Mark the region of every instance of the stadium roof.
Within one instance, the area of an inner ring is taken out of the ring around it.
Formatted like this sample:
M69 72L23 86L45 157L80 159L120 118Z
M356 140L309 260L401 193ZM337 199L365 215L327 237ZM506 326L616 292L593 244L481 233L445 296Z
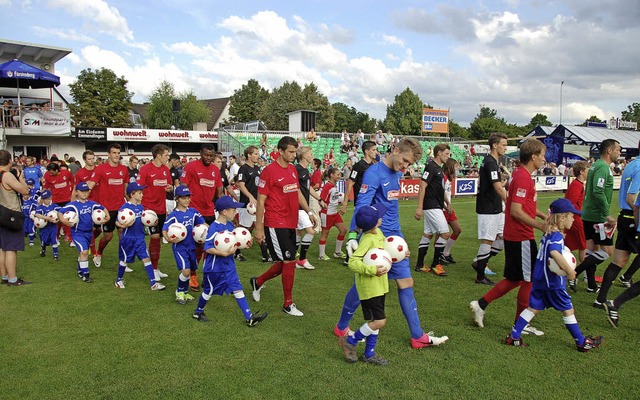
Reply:
M565 143L586 145L590 146L592 151L596 151L601 142L606 139L614 139L619 141L622 149L637 149L640 142L640 131L628 130L612 129L596 127L572 126L558 125L556 128L538 126L531 131L527 136L536 136L543 132L547 135L556 134L561 134L565 139Z

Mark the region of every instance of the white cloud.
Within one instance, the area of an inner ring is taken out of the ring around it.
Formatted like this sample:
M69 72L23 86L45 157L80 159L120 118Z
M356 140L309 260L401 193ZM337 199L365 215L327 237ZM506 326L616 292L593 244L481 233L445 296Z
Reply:
M387 44L396 45L400 47L404 47L405 45L403 40L396 36L390 35L382 34L382 39L383 43Z
M62 40L75 41L89 43L94 43L95 39L89 36L84 35L79 33L74 29L63 29L49 28L38 26L33 26L32 29L37 35L44 37L49 37L53 36L58 38Z

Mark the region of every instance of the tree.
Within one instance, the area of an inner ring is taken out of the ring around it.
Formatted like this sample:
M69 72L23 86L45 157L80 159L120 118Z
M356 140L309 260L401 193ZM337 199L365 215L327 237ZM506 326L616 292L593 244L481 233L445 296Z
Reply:
M622 118L622 120L629 121L637 122L640 123L640 103L635 102L631 105L627 106L627 110L621 112Z
M552 126L552 123L549 121L547 116L543 114L537 113L531 120L529 124L526 127L528 131L530 131L539 125L542 126Z
M346 130L348 132L356 132L359 128L364 132L372 132L376 130L377 121L369 116L369 114L357 111L354 107L350 107L343 103L333 103L332 108L334 113L335 127L336 131Z
M127 80L123 77L117 77L112 70L104 68L94 71L89 68L81 71L74 83L70 84L70 90L74 103L70 105L71 115L76 126L83 127L115 127L120 128L133 126L130 115L132 108L131 100L133 93L127 90Z
M262 104L269 96L269 90L262 88L258 81L254 79L251 79L239 89L235 90L230 99L230 107L229 111L231 119L229 123L247 122L258 119L259 111Z
M302 89L298 83L294 81L292 82L286 81L279 87L273 89L269 97L262 102L258 115L259 119L263 121L270 130L288 130L288 118L286 114L301 108L302 102Z
M327 97L319 91L317 86L312 82L305 85L302 91L302 105L299 109L306 109L316 111L318 112L316 116L316 131L325 132L331 132L335 130L335 122L333 109Z
M178 120L177 125L180 129L189 130L193 129L194 123L199 122L206 122L210 119L211 110L202 102L198 100L192 90L181 93L178 97L180 101L180 110L178 113Z
M150 102L148 110L147 125L153 129L170 129L172 126L178 129L191 130L195 122L207 122L210 114L210 109L196 98L192 91L187 91L176 95L173 84L167 80L163 80L154 90L149 98ZM177 112L173 112L173 100L180 100L180 110Z
M387 113L384 122L384 126L385 130L389 130L395 134L420 135L422 131L422 116L423 108L427 107L422 101L419 96L415 94L407 87L403 92L395 96L394 103L387 106Z
M450 119L449 122L449 133L450 137L454 137L469 138L470 134L469 133L469 129L463 127L452 119Z
M577 126L587 126L588 122L591 122L602 123L607 121L600 120L597 116L593 115L592 115L581 124Z

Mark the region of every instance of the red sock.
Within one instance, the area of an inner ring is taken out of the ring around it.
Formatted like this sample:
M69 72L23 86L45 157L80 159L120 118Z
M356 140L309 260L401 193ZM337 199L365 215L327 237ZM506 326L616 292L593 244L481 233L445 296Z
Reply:
M282 270L282 281L284 300L284 307L289 307L293 303L292 294L296 266L295 265L295 261L290 261L283 263Z
M196 261L198 265L199 265L203 255L204 251L202 246L196 246Z
M109 239L108 241L104 235L101 239L100 239L97 253L100 255L103 254L104 250L109 242Z
M155 271L156 270L158 269L158 263L160 256L160 245L161 247L160 238L158 237L152 237L150 238L149 247L149 254L151 262Z
M517 304L516 319L518 318L521 312L525 310L528 306L532 283L528 282L522 281L518 292L517 299Z
M96 238L100 235L101 231L101 229L99 228L94 228L92 231L92 239L90 245L91 254L94 256L98 255L97 254L96 248L95 245Z
M63 231L65 235L68 240L72 240L71 237L72 239L71 231L71 227L67 225L63 224Z
M520 282L516 282L506 279L502 279L485 294L483 298L488 304L495 300L496 300L508 293L510 291L519 286L520 286Z
M257 282L260 287L263 283L278 276L278 275L282 274L283 270L283 261L276 261L270 268L257 278ZM295 264L294 267L295 269Z
M451 234L450 237L451 239L455 241L455 239L456 241L459 235L454 233L455 234Z

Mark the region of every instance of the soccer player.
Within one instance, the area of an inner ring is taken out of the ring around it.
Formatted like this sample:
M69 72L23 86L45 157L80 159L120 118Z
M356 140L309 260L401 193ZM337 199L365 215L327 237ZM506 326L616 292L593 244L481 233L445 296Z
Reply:
M172 153L169 157L168 167L169 167L171 178L171 182L173 190L166 192L166 210L167 214L171 213L174 209L176 205L174 194L175 189L180 186L181 167L180 166L180 156L176 153Z
M369 167L364 175L358 200L355 206L354 215L363 207L380 204L386 207L386 212L382 218L380 229L385 237L396 235L403 237L400 225L398 199L400 191L400 178L403 170L421 158L422 150L418 142L410 138L403 138L383 160ZM420 348L440 345L448 340L447 336L439 337L433 336L433 332L425 333L421 327L413 290L413 279L411 275L409 257L399 262L395 263L387 275L389 279L396 280L400 305L410 330L412 348ZM349 323L360 302L357 290L354 284L346 295L340 319L334 329L334 334L339 337L349 335ZM357 247L356 221L352 218L347 250L353 252Z
M327 180L321 192L320 197L324 203L320 213L322 232L319 241L319 260L324 261L331 260L325 253L326 243L331 228L335 226L338 230L338 233L335 244L334 258L347 258L342 252L342 246L347 230L346 226L341 216L338 212L340 194L336 186L338 181L341 177L341 172L338 168L332 167L328 167L323 174L323 180Z
M142 204L144 210L153 210L158 216L158 224L149 227L150 237L148 251L153 268L155 281L159 281L163 278L169 277L168 275L159 270L158 266L161 250L161 231L167 216L166 205L166 196L168 192L173 192L173 187L170 171L166 164L169 159L169 150L167 146L163 144L157 144L152 147L151 151L153 159L148 163L141 167L138 174L136 182L140 185L146 187L143 191Z
M284 299L283 312L293 316L304 316L303 312L298 309L293 301L292 294L296 264L295 230L298 222L298 212L300 208L310 214L309 208L299 188L299 183L296 168L291 163L295 160L297 149L297 141L289 136L283 136L278 143L278 155L275 161L270 164L262 171L259 182L256 218L256 227L253 235L258 243L266 240L269 251L276 262L259 277L252 277L250 281L254 300L259 302L262 285L267 281L281 275ZM315 223L315 217L310 215L311 220Z
M52 194L49 190L44 190L41 195L42 204L36 206L34 216L46 220L48 224L39 230L39 234L41 246L40 255L41 257L45 257L46 253L46 247L51 246L53 250L53 255L54 261L58 261L59 257L58 249L59 245L57 230L56 219L47 215L50 211L55 211L57 212L60 207L56 204L52 202L51 198Z
M29 246L34 246L34 242L36 230L34 224L32 212L34 212L38 204L38 197L34 197L32 193L35 189L35 182L33 178L27 178L25 181L29 190L27 194L22 196L22 206L21 204L22 212L24 217L23 228L25 235L28 235L29 239Z
M212 144L207 143L202 145L200 152L200 159L189 162L183 169L181 177L181 182L187 186L192 194L191 206L197 210L203 217L209 226L215 219L214 199L222 196L223 185L220 170L213 164L214 154L214 148ZM200 287L198 282L196 270L191 269L190 288L194 291L199 291ZM201 260L203 252L203 247L199 244L196 248L196 258L198 264Z
M415 272L432 272L439 277L448 275L440 263L443 251L450 236L449 229L443 210L445 209L444 196L444 173L441 166L450 158L450 148L448 144L439 143L433 148L434 158L425 165L418 195L418 205L414 217L419 221L424 215L424 232L419 244ZM431 265L427 267L424 262L431 240L435 235L434 256Z
M76 185L81 182L87 182L90 180L96 166L95 159L95 154L90 150L86 150L82 155L85 166L77 171L75 175L75 183ZM94 225L92 233L92 240L90 244L90 251L93 258L98 254L95 246L95 241L102 231L102 225ZM99 202L99 187L95 185L89 196L89 200ZM76 198L75 191L72 195L72 199Z
M105 207L109 214L109 220L102 227L102 236L100 240L96 254L93 258L93 262L96 267L101 267L102 255L106 247L112 239L114 230L116 229L116 218L118 211L125 201L125 193L129 180L129 173L126 166L120 164L120 158L121 146L117 143L111 143L108 147L108 157L106 162L96 166L91 177L87 183L92 190L97 186L99 193L99 203Z
M42 169L40 167L35 165L35 158L32 156L26 156L26 165L23 169L23 173L25 180L32 179L34 180L34 187L39 190L42 185L43 175Z
M476 208L478 232L478 238L480 242L475 261L472 266L476 272L475 283L491 286L495 283L486 277L485 272L488 261L491 257L497 255L504 247L503 235L505 216L502 210L507 196L504 184L501 179L501 174L498 159L506 153L507 145L507 135L501 132L491 133L488 142L490 152L485 157L479 170L478 193L476 200Z
M209 299L214 295L233 294L239 307L243 313L248 327L253 327L266 318L269 314L251 311L238 276L234 261L234 248L228 251L223 251L216 248L214 242L216 234L225 231L233 231L234 226L232 221L236 214L236 209L244 206L243 204L234 202L230 196L222 196L216 202L215 206L218 213L218 217L209 228L204 246L206 256L203 265L203 290L192 318L202 322L209 322L204 312L204 308Z
M71 200L71 196L73 191L74 179L73 175L67 169L61 169L58 163L51 162L47 167L47 171L44 175L44 182L43 187L50 190L52 194L52 201L62 207L66 206ZM71 242L71 232L69 226L59 222L58 227L62 227L67 241Z
M593 163L587 176L582 218L584 223L585 236L587 241L587 248L586 257L576 269L576 276L586 271L588 282L587 292L594 293L598 292L599 288L595 280L596 267L613 254L613 234L616 224L616 219L609 215L613 191L613 176L609 165L619 157L621 150L619 142L613 139L606 139L600 145L600 159ZM577 279L569 280L569 286L573 291L577 291Z
M448 225L452 228L452 232L444 248L440 262L443 264L455 264L456 262L451 255L451 250L453 247L462 231L458 218L452 205L452 190L456 177L456 170L457 161L450 157L445 163L443 167L445 195L444 199L445 205L444 214Z
M177 267L180 273L178 279L178 283L176 291L176 301L180 304L185 304L194 300L194 297L188 293L190 276L191 269L197 269L197 262L195 256L196 243L192 235L193 229L196 225L205 223L204 219L197 210L189 207L191 199L191 194L188 187L184 186L178 186L175 190L175 195L177 204L175 209L168 215L162 229L163 236L167 241L172 243L172 248ZM167 236L167 232L170 225L177 222L183 224L187 231L186 237L180 241L177 238L173 240Z
M537 209L537 196L534 183L530 174L544 165L546 148L542 142L536 139L528 139L520 146L520 158L521 166L514 171L508 191L504 229L505 259L504 278L478 300L470 302L470 308L473 313L475 322L480 328L484 327L483 320L486 308L491 302L500 298L515 288L519 288L517 298L517 310L515 320L528 307L531 288L531 281L537 253L537 247L534 232L534 228L544 232L546 215ZM522 333L529 334L541 335L545 333L527 324ZM536 217L542 218L539 222Z
M585 182L588 174L589 164L585 161L580 161L574 162L572 169L575 179L569 185L564 197L569 200L577 210L582 210L585 194ZM580 263L585 259L586 246L586 240L584 232L584 225L580 216L576 215L573 224L569 229L565 230L565 237L564 241L566 246L572 251L578 250L578 259Z

